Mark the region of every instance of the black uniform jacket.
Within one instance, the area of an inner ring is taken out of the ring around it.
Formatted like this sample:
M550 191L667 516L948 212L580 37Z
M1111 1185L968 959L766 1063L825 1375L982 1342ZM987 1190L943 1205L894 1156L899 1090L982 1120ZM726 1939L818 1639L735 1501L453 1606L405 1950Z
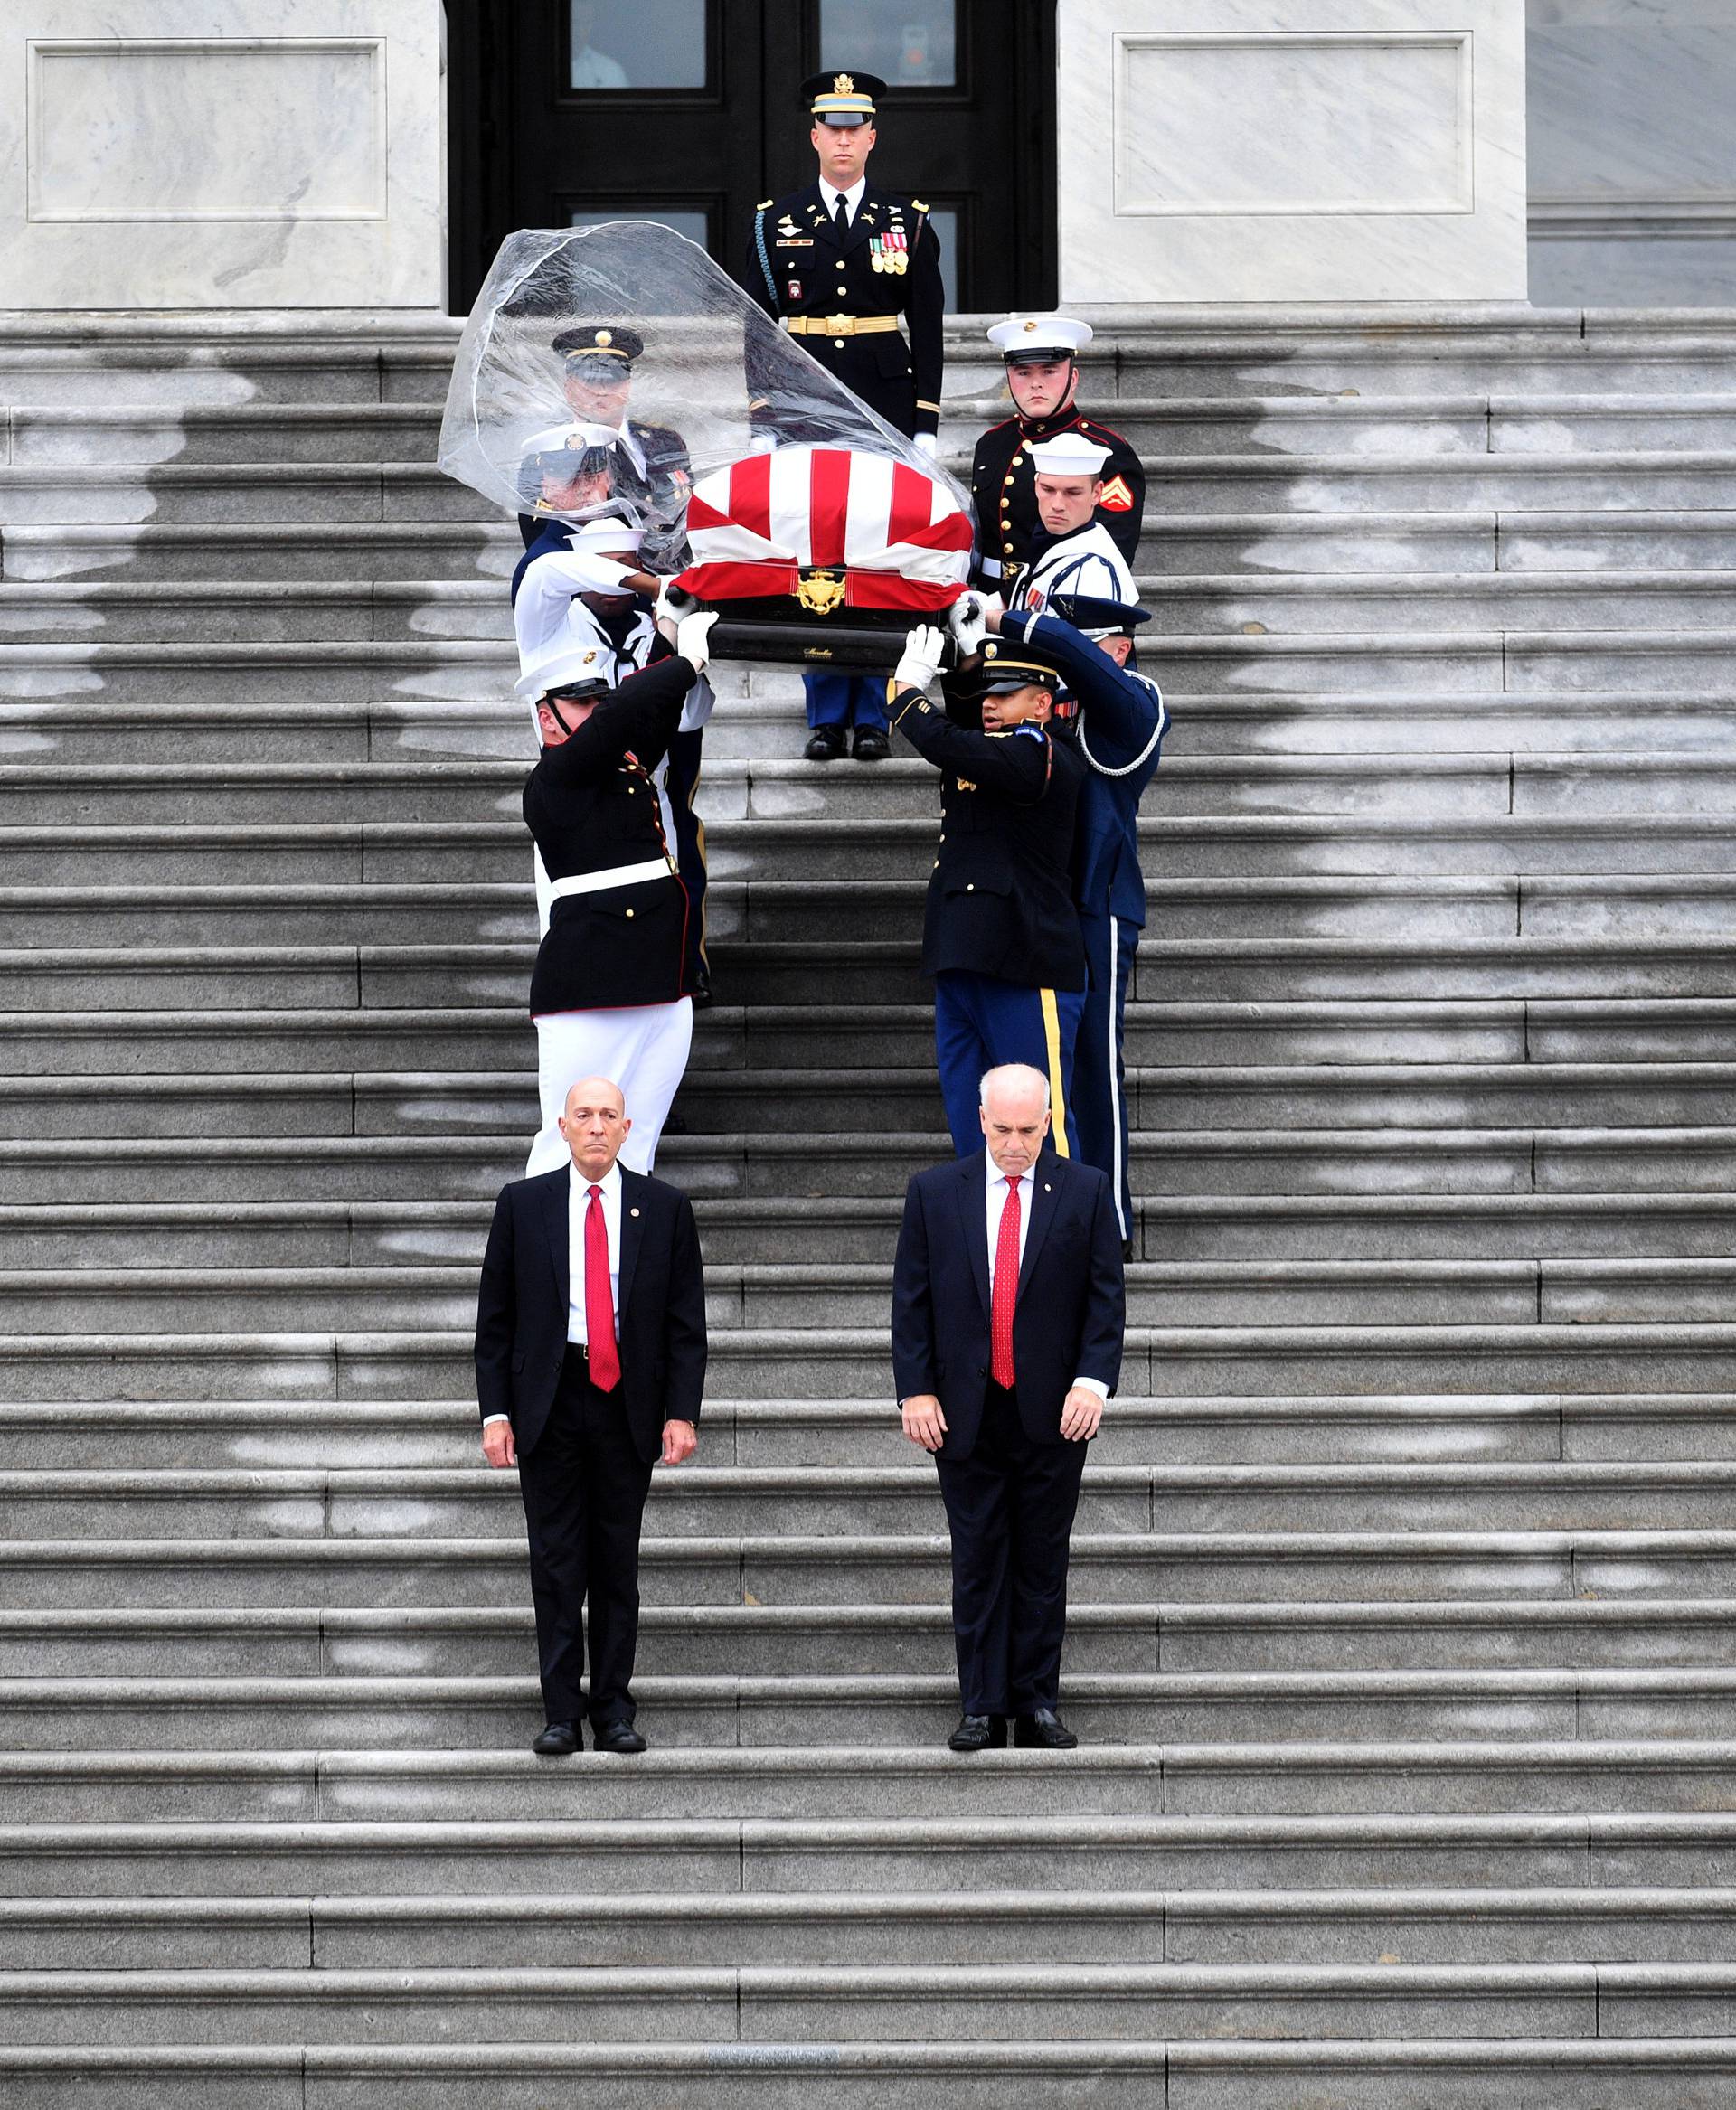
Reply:
M1071 407L1051 419L1025 419L1016 416L985 431L976 445L970 485L978 520L980 544L976 584L1000 591L1004 578L1029 561L1039 523L1030 446L1064 433L1078 434L1112 450L1104 469L1104 493L1094 517L1105 526L1129 565L1133 565L1142 529L1146 480L1137 451L1121 434Z
M939 242L924 204L867 185L842 243L817 183L758 210L755 223L766 242L763 268L756 230L750 227L742 284L771 316L903 316L910 340L897 331L863 334L804 334L795 340L889 423L908 436L938 431L943 355L943 297ZM782 418L750 339L747 377L756 428L789 440L812 438L797 419Z
M1044 1149L1028 1175L1031 1214L1020 1270L1013 1333L1020 1422L1033 1443L1060 1444L1060 1415L1068 1392L1080 1376L1097 1380L1114 1391L1121 1366L1125 1311L1120 1234L1109 1182L1101 1172ZM948 1459L968 1458L978 1437L991 1351L985 1151L916 1174L908 1189L894 1269L891 1342L898 1398L928 1395L939 1398L948 1427L939 1455Z
M695 674L687 660L671 656L631 676L604 700L566 743L543 750L525 786L522 808L550 878L554 881L669 858L652 771L668 747ZM687 893L671 863L663 875L556 900L533 970L530 996L531 1014L666 1003L682 996Z
M498 1197L481 1273L474 1354L481 1415L508 1414L519 1451L530 1453L544 1427L559 1381L567 1342L571 1259L569 1250L570 1166L506 1185ZM707 1352L702 1258L692 1205L680 1191L623 1167L618 1316L622 1398L634 1443L646 1463L656 1460L665 1419L699 1420Z
M927 895L922 965L926 975L964 969L1032 988L1079 991L1087 985L1086 960L1070 878L1083 768L1067 742L1033 726L998 735L969 730L951 721L918 690L905 690L893 698L891 716L901 731L943 775L941 834Z

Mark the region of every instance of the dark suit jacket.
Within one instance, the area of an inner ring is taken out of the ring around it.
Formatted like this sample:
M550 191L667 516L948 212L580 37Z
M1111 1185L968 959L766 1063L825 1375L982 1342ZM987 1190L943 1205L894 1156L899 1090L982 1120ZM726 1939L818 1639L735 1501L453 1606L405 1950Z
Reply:
M506 1185L499 1195L482 1267L475 1352L481 1416L510 1414L518 1449L528 1455L542 1433L554 1399L566 1349L570 1284L568 1216L570 1167ZM635 1445L647 1464L657 1456L665 1419L699 1419L707 1351L702 1258L691 1201L678 1189L623 1168L618 1321L624 1402Z
M1099 1171L1043 1151L1032 1170L1031 1210L1015 1306L1014 1344L1019 1417L1033 1442L1060 1443L1059 1422L1066 1394L1079 1377L1097 1378L1113 1392L1119 1372L1126 1315L1120 1236L1110 1184ZM986 1153L918 1173L910 1182L895 1262L892 1333L898 1398L929 1393L939 1397L948 1427L940 1455L967 1459L976 1443L990 1363L990 1286L985 1198Z

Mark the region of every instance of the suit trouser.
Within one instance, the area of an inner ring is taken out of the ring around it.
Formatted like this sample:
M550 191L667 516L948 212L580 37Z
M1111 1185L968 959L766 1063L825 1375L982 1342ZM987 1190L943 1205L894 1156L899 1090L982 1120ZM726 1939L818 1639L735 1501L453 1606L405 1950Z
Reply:
M951 1537L953 1614L962 1712L1017 1717L1056 1707L1065 1624L1069 1546L1088 1445L1081 1442L1034 1443L1020 1422L1015 1394L988 1382L981 1427L970 1457L956 1461L938 1454L936 1463Z
M1081 1160L1109 1177L1123 1239L1133 1234L1133 1221L1128 1157L1129 1124L1126 1099L1123 1056L1126 1005L1140 927L1115 915L1082 915L1080 919L1090 977L1074 1049L1071 1093Z
M1053 1147L1061 1156L1078 1156L1081 1145L1071 1103L1077 1031L1086 993L1040 989L965 970L947 969L935 976L935 1022L937 1062L948 1123L957 1154L965 1157L984 1147L979 1116L981 1077L990 1069L1015 1061L1034 1067L1049 1079Z
M811 729L832 724L887 731L890 722L887 709L887 683L884 677L834 674L804 674L807 723Z
M577 1721L587 1710L580 1690L585 1657L584 1614L588 1602L590 1721L599 1725L635 1716L629 1689L636 1651L639 1602L637 1578L640 1522L653 1473L633 1445L619 1389L606 1394L591 1384L582 1349L569 1347L548 1422L529 1455L519 1460L520 1486L527 1521L531 1575L546 1721Z

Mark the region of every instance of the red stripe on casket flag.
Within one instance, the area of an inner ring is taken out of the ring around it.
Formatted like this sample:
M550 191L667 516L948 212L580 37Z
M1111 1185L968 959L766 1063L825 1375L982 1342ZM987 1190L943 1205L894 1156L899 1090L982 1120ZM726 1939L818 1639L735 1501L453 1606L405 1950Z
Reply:
M747 456L734 464L730 472L730 511L731 518L742 527L768 542L771 540L771 453Z
M887 533L888 547L910 542L929 529L933 509L934 487L928 478L903 463L892 464L892 493Z
M816 566L838 566L845 560L847 515L850 486L850 455L838 448L817 448L811 454L809 510L812 562Z
M732 524L728 515L718 511L695 490L689 497L686 524L690 533L693 529L723 527Z

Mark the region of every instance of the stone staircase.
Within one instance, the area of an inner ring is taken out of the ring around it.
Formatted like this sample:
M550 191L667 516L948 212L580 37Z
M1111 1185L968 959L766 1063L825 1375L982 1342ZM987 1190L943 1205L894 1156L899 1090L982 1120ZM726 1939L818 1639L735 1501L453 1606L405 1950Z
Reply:
M1145 814L1154 909L1129 1019L1140 1228L1125 1382L1094 1451L1080 1520L1064 1701L1080 1751L951 1758L945 1542L930 1472L895 1436L883 1341L891 1243L906 1175L945 1154L915 943L935 790L922 766L804 767L788 678L741 680L713 721L704 781L717 984L660 1169L695 1193L710 1265L714 1371L699 1465L659 1478L647 1520L640 1761L536 1762L533 1640L514 1488L480 1468L467 1335L489 1204L534 1126L523 714L510 695L505 583L517 539L429 466L454 327L367 318L13 325L0 338L0 2102L26 2110L422 2110L1047 2104L1191 2110L1724 2110L1736 2097L1736 316L1301 312L1134 320L1099 342L1090 396L1150 457L1146 588L1176 730ZM996 382L966 330L949 368L949 437L967 447Z

